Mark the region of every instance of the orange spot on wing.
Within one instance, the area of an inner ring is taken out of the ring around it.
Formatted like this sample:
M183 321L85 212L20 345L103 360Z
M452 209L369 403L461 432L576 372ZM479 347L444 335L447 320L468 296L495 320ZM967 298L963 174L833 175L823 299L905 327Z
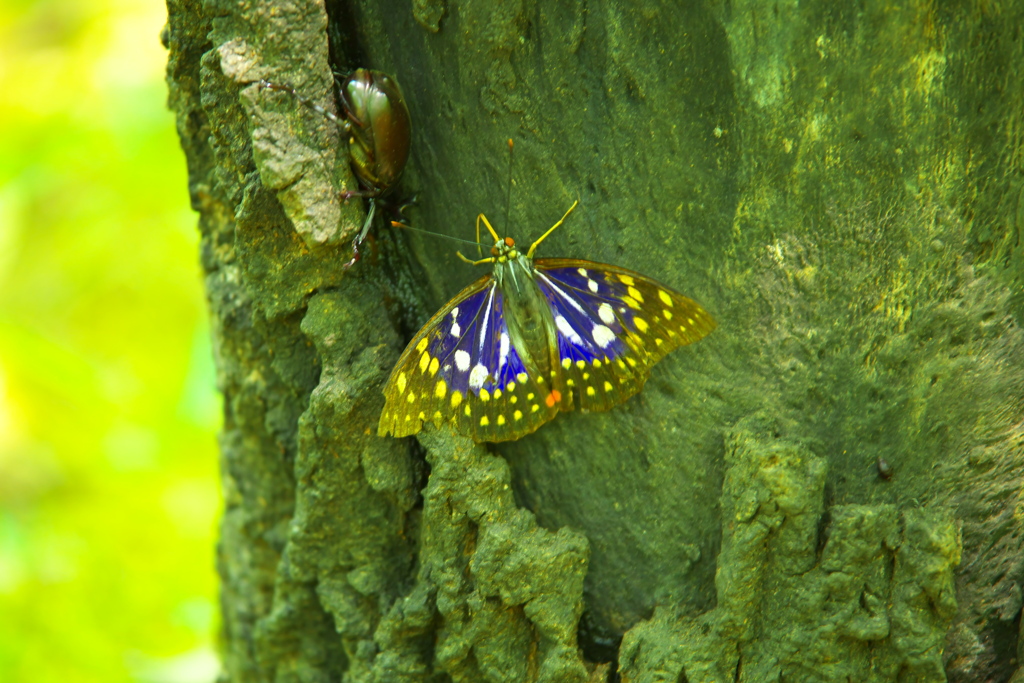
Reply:
M561 400L561 395L559 391L553 390L547 397L545 402L548 407L552 407Z

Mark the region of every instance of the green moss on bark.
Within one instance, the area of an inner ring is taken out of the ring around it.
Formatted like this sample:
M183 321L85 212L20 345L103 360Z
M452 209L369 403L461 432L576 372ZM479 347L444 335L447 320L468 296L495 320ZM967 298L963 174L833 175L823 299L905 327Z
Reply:
M615 659L626 680L1008 680L1014 671L1024 568L1019 514L1024 372L1020 317L1021 144L1020 9L1007 4L807 3L497 2L205 3L170 1L168 79L200 225L225 419L222 444L226 507L220 548L226 680L253 681L598 680L606 670L585 659ZM612 262L650 274L701 301L721 323L712 337L661 362L642 393L608 414L566 414L525 439L488 450L439 434L406 443L374 436L383 382L410 332L477 274L458 261L448 243L381 230L361 264L342 272L361 207L336 195L354 184L334 129L283 94L258 90L258 78L288 82L330 107L330 66L327 36L332 49L399 78L414 118L413 152L404 187L419 192L416 225L466 238L479 211L502 214L506 172L503 139L518 141L510 232L522 242L538 236L577 197L582 206L541 252ZM878 457L893 467L891 480L878 477ZM583 612L583 652L575 640Z

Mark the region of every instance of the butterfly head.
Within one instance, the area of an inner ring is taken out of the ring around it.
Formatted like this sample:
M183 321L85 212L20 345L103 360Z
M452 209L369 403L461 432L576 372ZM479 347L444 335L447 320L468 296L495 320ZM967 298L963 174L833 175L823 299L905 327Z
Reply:
M491 254L497 263L504 263L515 260L520 254L516 247L515 242L512 237L505 237L497 241L491 250Z

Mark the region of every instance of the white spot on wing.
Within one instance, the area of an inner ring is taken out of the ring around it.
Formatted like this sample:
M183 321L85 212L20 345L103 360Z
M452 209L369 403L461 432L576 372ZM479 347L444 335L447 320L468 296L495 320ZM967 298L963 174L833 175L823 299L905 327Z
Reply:
M593 327L592 335L595 341L601 348L606 348L615 339L615 335L609 327L599 324Z
M451 313L453 320L453 322L457 321L459 309L457 306L452 309Z
M455 352L454 357L456 366L459 371L465 372L469 369L470 357L466 351L460 349Z
M614 312L611 306L607 303L602 303L599 307L598 311L600 319L606 324L612 324L615 320Z
M578 268L578 273L583 277L587 277L588 273L587 269L580 267L582 268Z
M578 302L564 291L549 278L541 272L537 270L536 275L544 280L550 287L564 299L575 309L580 313L585 316L588 314Z
M476 364L470 373L469 378L469 386L471 389L478 390L481 388L489 373L486 367L482 364Z
M556 325L559 331L573 343L579 346L584 346L584 341L563 316L560 315L555 318Z
M502 332L500 336L500 357L498 369L499 373L506 363L509 350L509 338L506 333Z
M489 320L495 289L495 284L492 284L485 307L484 319L480 328L479 351L482 355L485 342L487 337Z
M594 280L588 278L587 285L589 290L593 293L598 293L598 283Z
M453 322L451 326L451 332L450 330L452 336L457 338L461 336L461 329L458 322Z

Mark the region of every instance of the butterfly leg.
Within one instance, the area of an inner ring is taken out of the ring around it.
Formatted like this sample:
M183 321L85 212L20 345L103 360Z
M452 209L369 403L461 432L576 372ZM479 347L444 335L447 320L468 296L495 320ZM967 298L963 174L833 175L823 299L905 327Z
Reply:
M490 263L494 263L495 259L491 257L474 261L468 258L461 254L461 252L456 252L456 254L462 261L471 265L480 265Z
M483 213L477 215L476 224L476 240L478 247L478 253L482 256L482 248L480 240L480 223L483 222L495 241L496 242L500 241L500 238Z

